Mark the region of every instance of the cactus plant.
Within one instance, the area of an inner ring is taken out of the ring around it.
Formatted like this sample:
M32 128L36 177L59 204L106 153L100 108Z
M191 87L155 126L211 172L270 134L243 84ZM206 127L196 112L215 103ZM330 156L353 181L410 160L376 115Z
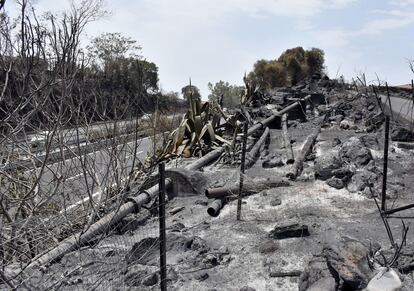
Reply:
M212 104L208 102L202 103L200 99L193 96L191 91L188 97L189 105L189 110L184 116L178 128L173 131L170 136L170 141L164 149L164 154L166 158L173 155L188 157L192 156L197 152L201 154L215 143L228 143L228 141L217 134L216 130L220 116L212 110Z

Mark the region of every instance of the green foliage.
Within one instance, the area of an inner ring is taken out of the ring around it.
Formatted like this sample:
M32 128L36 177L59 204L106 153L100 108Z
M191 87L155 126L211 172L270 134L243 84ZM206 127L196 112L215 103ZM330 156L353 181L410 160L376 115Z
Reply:
M135 43L136 41L124 36L119 33L104 33L99 36L93 39L90 44L87 48L90 56L94 62L100 64L105 65L109 64L118 60L118 59L132 57L130 58L138 59L141 57L139 53L140 53L141 47Z
M163 112L169 112L173 114L177 113L177 111L181 112L182 113L187 108L187 104L185 100L181 99L178 92L170 91L172 92L160 92L158 98L158 104L159 108L161 108Z
M311 50L306 51L306 62L308 69L308 75L312 75L315 73L320 73L323 71L324 67L324 51L320 49L316 48L312 48Z
M91 86L95 86L103 98L97 102L98 112L104 112L105 116L110 118L136 116L143 112L152 111L155 106L156 97L158 93L158 68L155 63L144 60L140 54L139 54L141 47L136 44L136 41L124 36L119 33L105 33L92 40L91 45L87 48L92 59L92 63L91 72L97 77L92 80Z
M188 98L190 109L185 115L178 128L172 132L172 143L169 144L169 153L176 155L183 155L186 157L190 157L196 149L201 149L201 142L208 144L215 140L216 136L212 124L209 120L209 116L210 104L207 102L202 105L200 100L189 93Z
M297 47L295 48L289 49L282 53L277 60L258 60L254 65L253 71L248 74L249 80L257 84L263 89L267 89L291 85L294 85L303 80L312 77L313 74L317 73L322 74L324 69L324 52L320 49L316 48L312 48L309 50L305 50L301 47Z
M288 74L290 77L290 81L292 85L296 85L300 80L304 79L306 73L305 70L304 66L299 63L295 58L291 58L288 62L286 67Z
M136 41L128 37L123 36L119 33L105 33L92 40L92 44L88 48L89 54L92 58L94 66L94 70L99 73L103 73L106 85L114 86L118 89L127 88L139 93L150 91L154 92L158 90L158 68L154 63L143 60L138 53L142 48L136 44Z
M208 102L202 103L198 90L195 90L196 87L192 86L190 81L190 85L184 87L182 91L187 98L189 109L183 118L179 126L171 133L170 140L164 149L162 155L163 158L167 158L173 155L180 156L189 157L197 153L202 154L210 148L213 143L218 142L229 142L216 133L217 121L220 120L220 113L218 113L216 109L221 108L218 104L214 105Z
M208 97L211 102L215 102L219 103L221 107L230 108L234 108L240 105L241 97L244 91L244 86L231 85L227 82L221 80L213 85L212 83L208 82L208 87L211 92Z
M280 62L273 60L269 61L262 59L255 63L253 71L248 76L251 81L256 84L261 88L272 88L284 86L287 84L287 73L284 65Z
M284 63L286 66L291 60L292 59L296 59L298 63L304 63L305 61L305 54L306 54L305 50L301 47L295 47L297 48L288 49L284 52L281 55L278 59L278 61Z
M104 69L95 68L90 71L95 77L89 80L89 88L94 90L99 93L100 98L95 100L96 106L93 110L102 114L102 118L125 118L138 115L143 112L152 111L155 105L156 98L155 97L158 93L158 68L154 63L130 57L128 58L121 58L106 63Z
M189 101L190 100L190 96L193 98L201 100L201 97L200 92L197 86L192 85L190 81L190 84L185 86L181 89L181 93L182 93L184 99Z
M144 59L140 54L140 48L135 41L118 33L106 33L92 40L87 52L90 60L69 61L63 58L57 58L49 59L48 54L40 54L30 58L30 64L21 55L14 56L0 45L3 54L0 54L0 89L6 84L0 106L0 119L5 120L8 116L7 112L15 110L23 100L15 96L31 96L30 91L42 84L50 84L47 90L38 91L44 95L38 97L40 101L29 102L13 116L14 124L18 124L19 116L24 116L33 111L28 122L32 125L48 124L50 118L44 110L37 110L40 103L57 116L62 115L63 123L74 124L86 121L91 122L115 119L127 119L151 112L157 107L162 110L169 109L171 113L176 108L183 108L183 102L174 98L165 97L159 92L158 83L159 78L157 65ZM2 36L12 35L3 31L7 28L7 17L0 14L0 44L4 40ZM34 82L35 86L24 85L27 81ZM53 48L46 45L44 49L53 52ZM71 55L82 56L82 54L72 52ZM65 54L59 52L59 56Z

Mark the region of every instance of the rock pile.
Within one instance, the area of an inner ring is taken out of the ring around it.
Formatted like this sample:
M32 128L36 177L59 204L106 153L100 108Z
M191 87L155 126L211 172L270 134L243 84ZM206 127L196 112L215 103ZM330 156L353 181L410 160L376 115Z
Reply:
M374 187L381 173L375 165L371 152L371 148L378 148L378 142L374 136L364 135L358 138L352 137L343 143L336 142L334 148L315 159L315 178L325 181L328 185L337 189L341 189L347 187L350 192L364 191L368 187Z
M362 290L367 286L370 280L375 275L374 271L369 268L367 257L369 250L367 246L354 239L346 237L342 237L338 242L328 244L323 247L322 252L314 256L300 277L299 287L299 291L343 290Z

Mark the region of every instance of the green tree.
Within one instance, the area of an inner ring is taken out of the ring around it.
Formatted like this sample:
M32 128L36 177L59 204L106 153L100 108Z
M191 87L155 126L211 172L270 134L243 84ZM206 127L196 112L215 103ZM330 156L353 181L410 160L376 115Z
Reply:
M192 97L201 100L200 89L199 91L198 87L190 84L185 86L181 89L182 96L183 95L184 100L188 100L189 97L192 93Z
M180 98L180 94L177 92L172 91L168 92L161 90L161 92L159 92L157 96L158 100L158 108L162 110L164 112L170 112L174 113L178 110L182 109L186 109L188 107L186 102L184 99Z
M289 77L291 86L292 85L296 85L304 77L306 68L304 64L300 64L298 60L295 58L289 58L287 62L286 67L287 73Z
M141 47L137 45L135 41L118 33L105 33L92 40L91 44L88 48L88 52L92 59L92 70L96 76L94 84L98 83L98 89L103 97L98 103L98 107L110 117L121 114L134 115L149 111L154 108L158 91L158 68L155 63L149 62L139 54Z
M313 74L317 73L322 74L324 70L324 64L325 60L324 55L324 51L320 49L316 48L312 48L312 49L306 51L305 55L306 57L306 62L308 70L308 74L307 74L310 78Z
M304 63L305 61L305 54L306 54L305 50L301 47L295 47L297 48L287 49L286 51L282 53L278 59L278 61L283 63L285 66L293 59L294 59L300 64Z
M230 108L234 108L240 105L241 94L245 91L243 86L231 85L227 82L221 80L213 85L212 83L208 82L208 87L211 93L209 94L208 99L211 101L215 100L220 103L223 107Z
M301 47L299 47L285 50L276 60L258 60L254 65L253 71L249 73L249 79L255 82L264 90L289 85L295 85L306 78L310 78L314 73L323 73L324 67L324 53L321 49L313 48L309 50L305 50Z
M284 52L281 55L278 59L279 62L283 63L287 71L288 83L292 85L296 85L300 81L306 77L307 68L306 59L306 51L301 47L295 47L297 48L288 49Z
M275 60L270 61L262 59L256 62L253 71L248 75L249 79L256 83L260 88L264 89L268 89L277 87L286 86L287 84L287 74L286 69L282 63Z
M95 65L102 65L104 66L109 63L122 59L130 57L136 59L140 59L141 46L137 45L135 40L133 40L129 37L124 36L119 33L104 33L99 36L94 38L91 42L91 45L88 46L88 51Z

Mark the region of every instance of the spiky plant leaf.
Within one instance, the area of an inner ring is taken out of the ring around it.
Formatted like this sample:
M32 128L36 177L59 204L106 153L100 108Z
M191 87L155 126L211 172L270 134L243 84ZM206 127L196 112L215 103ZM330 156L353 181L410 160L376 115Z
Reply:
M202 116L196 116L194 120L194 131L196 134L198 139L199 134L200 135L203 128L203 121L201 117Z
M174 142L174 152L177 148L177 147L181 145L183 141L185 134L186 129L188 121L188 119L183 119L179 126L177 131L175 135Z
M207 123L203 128L200 134L199 140L203 139L205 141L209 143L214 141L216 137L214 130L211 123ZM207 137L208 134L208 139Z
M221 142L231 146L232 144L231 142L220 136L216 134L215 137L215 138Z

